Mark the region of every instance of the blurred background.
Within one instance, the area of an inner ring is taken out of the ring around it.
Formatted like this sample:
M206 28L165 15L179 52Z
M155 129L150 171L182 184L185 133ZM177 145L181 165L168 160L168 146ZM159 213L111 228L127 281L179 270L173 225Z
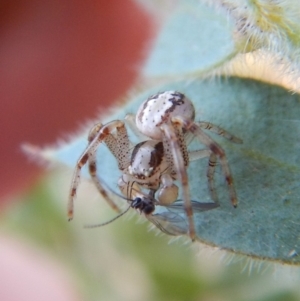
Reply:
M14 0L0 2L0 40L1 138L0 203L1 207L0 252L0 300L10 301L61 300L193 300L216 301L228 300L263 301L300 300L299 269L274 264L252 261L188 243L183 239L169 244L170 238L164 235L155 235L155 231L149 232L147 223L138 223L136 217L122 218L108 226L92 230L83 229L83 225L93 220L105 221L114 216L105 203L101 203L91 184L86 181L80 188L76 209L79 213L73 223L66 223L66 204L71 171L63 169L45 173L35 162L31 162L21 153L20 146L25 141L39 146L55 144L58 140L75 131L88 120L95 119L97 115L126 93L137 79L139 67L147 55L147 48L155 35L156 27L152 18L133 1L73 0L57 1Z

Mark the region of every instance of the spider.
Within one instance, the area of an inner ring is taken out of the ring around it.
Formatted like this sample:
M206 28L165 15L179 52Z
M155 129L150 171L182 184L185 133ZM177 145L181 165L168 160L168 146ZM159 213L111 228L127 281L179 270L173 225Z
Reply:
M119 208L109 196L101 181L97 176L96 152L100 143L104 142L118 162L118 167L122 174L118 182L119 189L128 199L133 200L144 189L148 189L155 205L169 206L177 200L178 188L173 181L178 180L181 184L183 202L189 226L188 232L191 239L195 240L195 230L193 218L193 207L191 202L187 169L190 161L208 157L208 165L207 174L209 190L213 201L218 205L218 199L214 184L214 172L218 158L228 187L232 206L237 207L237 197L225 152L220 146L202 130L209 130L235 143L242 143L242 140L217 126L205 121L195 122L195 110L192 102L182 93L175 91L164 91L151 96L140 105L136 115L128 114L125 118L128 124L138 136L145 136L150 139L139 143L132 150L124 120L115 120L103 125L99 123L92 128L88 137L89 144L77 162L73 177L69 196L68 209L69 220L73 219L73 204L80 178L81 168L88 162L89 172L94 183L104 198L113 209L119 212ZM195 151L188 151L187 146L190 140L196 137L205 148ZM145 208L141 209L136 203L135 209L139 209L146 215ZM146 197L142 198L141 205Z

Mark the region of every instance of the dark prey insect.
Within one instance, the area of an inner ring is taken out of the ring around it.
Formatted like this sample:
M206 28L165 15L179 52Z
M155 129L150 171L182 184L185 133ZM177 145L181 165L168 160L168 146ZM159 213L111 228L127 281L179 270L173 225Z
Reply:
M110 191L119 197L125 200L129 203L129 207L118 215L112 219L107 222L99 224L87 225L86 228L92 228L101 227L111 223L128 212L129 209L132 208L136 210L143 215L153 224L159 229L166 234L174 236L185 235L189 234L189 227L187 222L185 218L183 217L185 213L184 206L184 202L180 200L176 200L176 201L169 205L158 205L158 201L154 199L154 191L151 191L149 195L143 194L140 192L134 192L133 194L138 196L131 200L124 197L115 193L110 189L106 189L107 185L102 180L103 189L105 189L108 196ZM195 201L191 201L194 214L214 209L219 207L219 204L211 202L209 203L202 203Z

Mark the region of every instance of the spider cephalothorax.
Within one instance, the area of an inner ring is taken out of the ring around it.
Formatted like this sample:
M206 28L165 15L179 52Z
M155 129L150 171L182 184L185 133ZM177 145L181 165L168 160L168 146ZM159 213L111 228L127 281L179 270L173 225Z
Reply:
M128 199L135 200L133 208L138 209L146 215L150 215L157 205L168 206L176 201L178 196L178 187L173 183L177 179L181 185L184 206L188 220L189 234L193 241L195 237L195 231L193 219L193 208L190 196L189 185L187 170L190 161L208 157L208 165L207 174L209 190L213 201L218 204L217 194L214 185L214 173L217 159L220 163L228 186L232 206L237 207L237 199L232 177L225 153L221 146L202 130L209 130L235 143L242 143L242 140L232 135L223 129L208 122L195 122L195 110L192 102L182 93L175 91L166 91L151 96L141 104L135 116L130 114L125 117L128 124L137 135L141 134L149 139L139 143L132 149L128 136L125 122L121 120L112 121L104 125L96 124L91 131L88 138L89 144L77 163L72 182L69 199L68 213L70 220L73 216L73 202L79 182L81 167L88 162L90 174L97 188L113 209L119 211L118 207L108 195L97 175L96 152L100 143L104 142L118 162L118 166L122 174L118 181L118 185L124 196ZM196 138L205 148L195 151L188 151L187 136ZM145 189L150 191L153 198L153 203L142 202ZM149 212L140 207L149 205ZM213 205L210 209L217 207Z

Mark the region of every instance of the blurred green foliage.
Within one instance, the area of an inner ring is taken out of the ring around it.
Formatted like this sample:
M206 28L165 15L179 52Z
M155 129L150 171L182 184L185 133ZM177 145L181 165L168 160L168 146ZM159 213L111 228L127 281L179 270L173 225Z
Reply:
M244 301L289 301L300 300L300 291L298 285L299 278L298 271L262 263L257 263L255 268L251 268L252 263L243 257L237 258L219 251L213 254L204 247L199 249L182 238L169 244L170 238L165 235L155 235L155 231L148 231L148 222L144 223L137 222L136 213L132 219L121 218L117 221L102 228L90 229L83 229L83 221L68 223L65 213L65 204L64 199L57 199L57 195L63 196L69 183L61 179L65 177L59 170L39 182L34 189L27 194L22 202L15 203L2 217L1 225L2 231L14 236L21 236L54 257L62 266L71 271L76 279L77 287L86 301L103 300L159 300L164 301L171 300L178 301L183 300L192 301L197 300ZM92 211L102 210L102 219L107 220L111 212L105 209L106 205L98 200L100 208L86 208L88 213L80 212L88 222L94 218ZM58 188L57 183L64 184L63 188ZM291 281L283 280L287 278Z

